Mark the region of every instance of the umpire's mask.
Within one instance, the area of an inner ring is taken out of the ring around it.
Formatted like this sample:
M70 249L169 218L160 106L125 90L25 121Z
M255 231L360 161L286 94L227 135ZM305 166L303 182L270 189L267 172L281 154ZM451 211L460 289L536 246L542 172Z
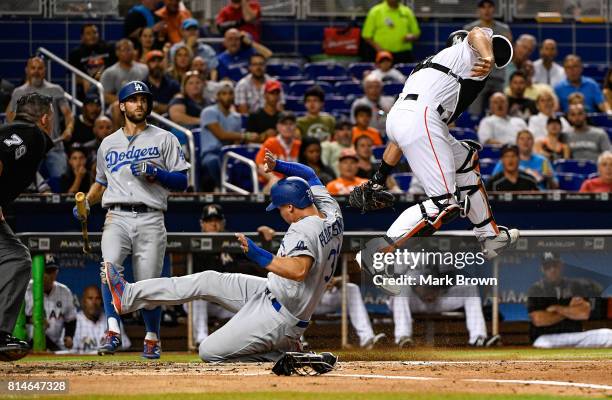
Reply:
M511 43L505 36L499 35L492 35L492 44L495 61L495 64L498 69L502 69L509 64L513 57L513 47Z

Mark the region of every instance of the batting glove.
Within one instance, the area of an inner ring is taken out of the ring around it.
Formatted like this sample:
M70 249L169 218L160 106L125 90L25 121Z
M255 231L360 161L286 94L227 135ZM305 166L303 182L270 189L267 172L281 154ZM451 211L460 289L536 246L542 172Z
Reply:
M151 177L155 177L157 174L157 167L150 163L146 162L135 162L130 165L131 171L133 175L138 177L140 176Z
M78 214L77 206L74 206L73 209L73 216L79 221L83 221L86 219L90 212L90 208L89 204L87 200L85 200L86 216L82 216Z

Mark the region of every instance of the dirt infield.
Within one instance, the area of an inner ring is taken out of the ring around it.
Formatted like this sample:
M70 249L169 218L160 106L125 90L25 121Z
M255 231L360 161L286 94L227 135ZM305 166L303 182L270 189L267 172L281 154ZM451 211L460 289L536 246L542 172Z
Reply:
M462 360L448 352L449 360L417 361L343 361L333 373L316 377L277 377L271 373L271 363L215 365L197 362L193 355L163 355L174 361L150 362L139 361L137 354L103 358L97 356L76 358L60 357L29 357L16 364L0 364L0 375L5 379L69 379L70 395L123 395L128 387L130 393L138 394L236 392L288 392L363 393L385 392L398 393L436 393L441 395L455 393L481 394L506 394L510 395L543 394L550 396L575 396L604 397L612 395L612 352L598 353L596 359L586 360L581 357L558 358L553 352L547 360L532 359L528 352L519 357L508 355L505 360L485 360L467 354ZM438 356L435 349L431 349L435 359L445 354L442 349ZM356 359L353 353L346 353L345 359Z

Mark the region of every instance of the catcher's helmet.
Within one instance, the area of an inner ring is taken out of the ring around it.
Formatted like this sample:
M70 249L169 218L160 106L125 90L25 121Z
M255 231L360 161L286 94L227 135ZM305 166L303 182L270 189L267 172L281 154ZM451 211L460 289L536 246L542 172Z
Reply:
M304 179L297 177L288 177L290 178L283 179L274 184L271 190L271 202L266 209L266 211L270 211L284 205L290 204L301 209L308 207L314 203L313 194L308 184Z
M139 94L143 94L147 99L148 106L147 107L147 115L151 114L153 102L153 97L148 87L144 82L140 81L132 81L125 84L120 90L118 95L118 99L120 103L125 101L132 96Z
M468 34L468 30L458 30L453 32L448 36L445 47L450 47L458 43L460 43L466 38Z

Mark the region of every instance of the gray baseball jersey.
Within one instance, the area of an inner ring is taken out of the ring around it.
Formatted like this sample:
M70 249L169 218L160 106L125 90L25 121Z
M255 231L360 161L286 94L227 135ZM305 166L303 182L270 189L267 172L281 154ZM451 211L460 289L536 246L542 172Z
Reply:
M176 137L167 131L148 124L144 131L132 137L127 137L121 128L103 140L98 150L96 181L106 187L102 200L102 207L106 208L113 204L144 204L149 207L160 210L167 210L167 203L168 189L157 182L153 184L142 178L133 176L130 167L130 163L146 161L170 172L189 170L189 164L185 160L184 154Z
M309 320L321 299L327 283L333 276L336 265L340 255L343 236L343 220L340 207L324 186L313 186L312 190L317 208L325 215L324 220L315 215L304 218L290 225L276 256L285 257L293 257L305 255L312 257L314 261L308 274L303 282L298 282L281 277L273 273L268 273L268 288L281 304L285 307L296 317L302 320Z

